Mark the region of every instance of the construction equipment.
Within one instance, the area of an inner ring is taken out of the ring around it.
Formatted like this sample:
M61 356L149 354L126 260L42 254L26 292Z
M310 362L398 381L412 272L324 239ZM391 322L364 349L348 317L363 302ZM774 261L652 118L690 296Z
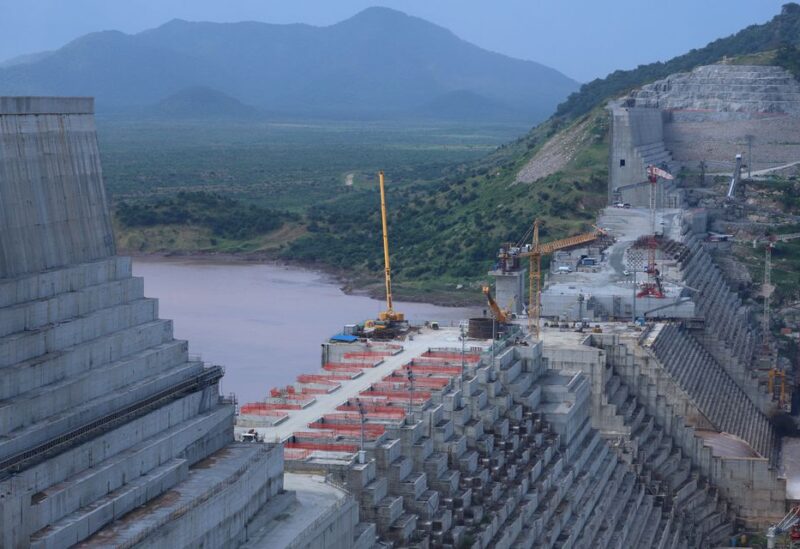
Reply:
M541 311L541 257L559 250L591 243L608 234L605 230L595 227L595 232L585 233L543 244L539 243L539 230L540 222L537 218L533 224L531 245L517 246L506 245L501 248L498 258L501 269L506 270L519 269L519 259L529 257L529 294L528 321L529 331L532 335L534 340L538 340Z
M768 390L773 399L777 400L780 408L784 409L787 405L786 394L786 372L773 367L768 374Z
M800 529L798 525L800 522L800 505L792 508L782 520L776 524L768 528L766 535L768 549L774 549L776 546L776 538L786 532L790 533L791 546L794 547L797 542L800 542Z
M508 322L510 317L510 313L501 309L492 296L490 287L487 285L483 285L482 290L487 300L489 306L492 311L494 317L496 321L502 324Z
M656 237L656 203L657 191L656 187L659 178L672 180L673 176L668 172L650 164L647 168L647 174L650 184L650 221L651 229L648 241L648 260L646 271L649 277L648 282L642 284L641 290L636 297L650 297L661 298L665 297L660 277L660 273L657 268L656 261L656 252L658 247L658 243Z
M737 153L736 157L736 161L734 170L729 187L727 194L727 198L730 199L735 198L735 194L736 186L739 181L741 177L742 161L742 155Z
M385 194L384 171L379 171L379 179L383 243L385 268L385 279L386 299L387 309L378 315L379 320L389 322L404 322L404 314L393 310L393 305L391 279L390 257L388 241L387 212Z

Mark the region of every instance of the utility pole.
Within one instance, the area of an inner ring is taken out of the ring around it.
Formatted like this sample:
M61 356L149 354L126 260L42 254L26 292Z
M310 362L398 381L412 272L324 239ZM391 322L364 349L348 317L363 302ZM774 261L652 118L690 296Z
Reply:
M703 187L705 186L705 176L707 165L704 159L700 161L699 166L701 172L700 179L700 186Z
M495 343L496 333L495 328L496 326L494 317L492 317L492 334L491 357L491 361L492 367L494 366L495 356Z
M409 364L407 367L407 378L409 385L409 403L408 416L413 422L413 403L414 381L414 375Z
M748 160L747 164L748 170L748 179L751 179L752 171L752 144L754 140L755 136L751 134L747 134L745 137L748 145Z
M464 325L462 324L460 325L461 351L461 365L460 382L462 389L463 387L464 378L465 372L465 341L466 335L464 329Z
M366 421L365 412L363 405L360 399L356 399L356 402L360 416L360 442L359 463L364 465L365 461L365 444L364 425Z

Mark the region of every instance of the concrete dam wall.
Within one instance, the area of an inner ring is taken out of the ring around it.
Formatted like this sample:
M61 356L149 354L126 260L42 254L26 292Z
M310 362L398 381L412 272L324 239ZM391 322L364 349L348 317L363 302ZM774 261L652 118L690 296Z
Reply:
M612 150L610 162L609 201L620 194L619 190L646 180L645 169L648 164L663 165L674 172L683 167L696 171L701 160L706 163L708 172L732 172L736 153L742 153L751 170L773 169L800 160L800 82L782 68L773 66L713 65L699 67L688 73L679 73L649 84L610 104L612 123ZM633 193L630 200L644 206L642 193Z
M116 256L101 172L91 99L77 98L0 98L0 547L135 546L225 546L245 541L247 523L264 503L282 490L283 457L280 445L248 445L233 443L234 406L219 398L218 384L223 370L189 358L187 342L174 340L171 321L158 318L158 301L144 297L142 280L131 276L131 259Z

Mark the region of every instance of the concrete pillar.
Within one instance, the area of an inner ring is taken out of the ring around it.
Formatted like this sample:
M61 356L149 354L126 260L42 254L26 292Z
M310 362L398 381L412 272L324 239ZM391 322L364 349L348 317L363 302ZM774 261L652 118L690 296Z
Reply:
M504 272L500 270L491 271L487 274L495 278L495 298L501 309L508 309L513 313L518 315L523 313L525 305L525 283L527 279L527 269L523 269L516 271Z

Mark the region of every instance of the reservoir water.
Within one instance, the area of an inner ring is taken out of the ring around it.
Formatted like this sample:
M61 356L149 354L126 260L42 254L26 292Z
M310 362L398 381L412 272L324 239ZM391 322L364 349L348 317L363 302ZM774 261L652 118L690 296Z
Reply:
M175 338L189 340L189 354L198 355L206 362L223 365L226 370L221 389L223 394L236 393L240 403L264 399L270 388L292 383L298 374L316 372L320 367L320 344L330 336L341 331L344 325L374 318L385 306L384 302L361 296L347 295L329 278L317 272L269 264L233 263L218 263L193 260L137 259L133 263L133 274L145 278L145 296L159 298L159 316L174 321ZM404 312L410 321L437 320L447 325L476 314L476 310L435 306L428 304L395 302L395 309Z

